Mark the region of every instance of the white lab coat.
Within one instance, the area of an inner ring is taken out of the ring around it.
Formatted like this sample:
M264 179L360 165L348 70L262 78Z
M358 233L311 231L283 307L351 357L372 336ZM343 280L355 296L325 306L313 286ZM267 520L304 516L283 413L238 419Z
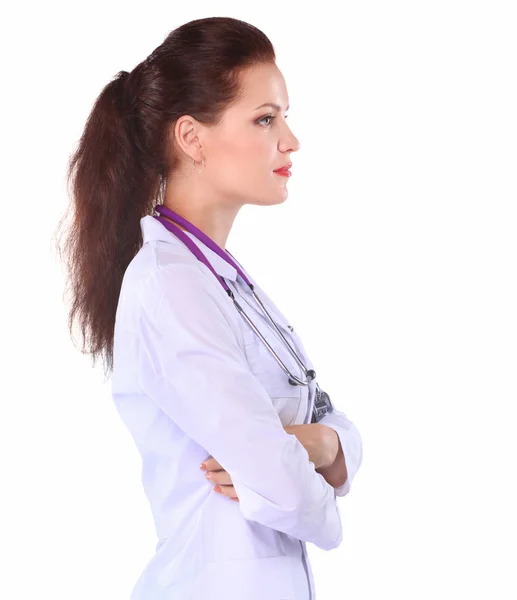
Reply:
M346 495L362 460L362 442L357 429L338 408L344 402L328 389L335 411L320 421L337 431L347 464L348 480L336 490L316 471L303 445L282 427L311 422L311 405L316 385L291 387L284 372L240 314L214 275L179 239L150 215L141 219L143 245L126 270L119 299L115 325L112 394L117 410L132 436L142 459L142 482L154 519L158 540L156 551L133 588L132 600L316 600L313 577L306 549L306 541L328 551L340 546L343 532L336 498ZM219 276L223 276L244 309L295 376L302 376L302 371L277 336L235 268L231 266L189 232ZM199 464L212 455L232 477L239 503L214 491ZM252 277L243 269L273 318L308 368L314 368L297 334Z

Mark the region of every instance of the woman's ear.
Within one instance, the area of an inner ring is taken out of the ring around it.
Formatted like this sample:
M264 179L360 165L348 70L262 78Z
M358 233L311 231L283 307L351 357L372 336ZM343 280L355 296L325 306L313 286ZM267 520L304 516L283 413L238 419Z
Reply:
M198 121L189 115L183 115L175 123L173 134L176 147L181 150L181 152L194 161L199 162L203 159L203 148L199 138L200 131L202 126Z

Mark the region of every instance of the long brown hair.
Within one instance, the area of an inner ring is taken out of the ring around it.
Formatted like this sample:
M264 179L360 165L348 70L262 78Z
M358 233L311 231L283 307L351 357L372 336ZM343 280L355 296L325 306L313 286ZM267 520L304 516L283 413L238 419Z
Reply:
M180 116L187 114L206 124L217 124L226 108L240 96L239 76L243 70L256 64L276 62L274 48L264 32L247 23L233 18L213 17L191 21L173 30L155 50L131 72L120 71L98 96L88 117L77 148L70 158L67 179L71 202L58 227L58 232L70 214L72 220L57 248L67 271L67 291L71 296L68 323L71 336L75 319L82 333L82 353L91 354L94 366L99 355L103 359L105 376L113 370L113 342L116 311L123 277L126 269L142 245L140 219L153 211L154 206L163 200L167 173L174 169L178 159L172 151L169 133Z

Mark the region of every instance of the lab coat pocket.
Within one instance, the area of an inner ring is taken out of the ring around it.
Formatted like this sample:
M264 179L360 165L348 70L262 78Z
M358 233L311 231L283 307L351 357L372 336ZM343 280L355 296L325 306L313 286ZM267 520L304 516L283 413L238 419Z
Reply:
M271 557L214 562L206 563L202 579L203 598L231 600L293 600L293 581L291 571L291 556L275 556Z
M279 416L283 426L293 425L296 417L298 413L301 401L300 395L295 397L272 397L272 402Z

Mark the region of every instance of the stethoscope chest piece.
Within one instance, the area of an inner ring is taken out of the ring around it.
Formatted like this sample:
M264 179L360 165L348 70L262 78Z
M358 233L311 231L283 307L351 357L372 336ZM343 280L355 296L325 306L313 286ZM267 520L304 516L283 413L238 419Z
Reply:
M316 395L314 403L311 423L317 423L321 421L325 415L332 413L334 409L328 394L319 388L319 385L316 385Z

